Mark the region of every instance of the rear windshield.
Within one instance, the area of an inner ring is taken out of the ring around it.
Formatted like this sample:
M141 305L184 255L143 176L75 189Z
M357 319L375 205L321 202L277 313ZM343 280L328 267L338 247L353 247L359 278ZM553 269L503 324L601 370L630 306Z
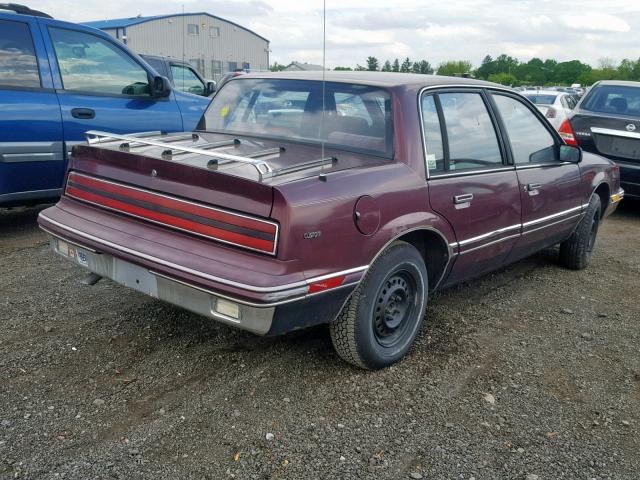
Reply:
M526 94L525 97L529 99L532 103L536 104L545 105L552 105L555 101L557 95L536 95Z
M387 90L363 85L327 82L324 87L325 94L323 102L323 83L318 81L279 79L249 79L237 78L225 84L215 96L205 114L206 130L225 133L317 143L324 142L330 146L388 157L392 157L393 147L392 136L393 132L390 95ZM323 120L323 103L325 111Z
M593 88L582 103L581 108L585 110L597 112L628 115L640 116L640 87L619 86L611 85L603 85Z

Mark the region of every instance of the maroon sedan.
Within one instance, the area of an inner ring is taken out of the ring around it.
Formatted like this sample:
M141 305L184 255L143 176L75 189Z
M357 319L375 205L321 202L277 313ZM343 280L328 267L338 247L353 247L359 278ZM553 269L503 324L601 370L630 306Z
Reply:
M88 131L88 145L75 147L63 196L57 205L40 213L40 226L49 233L54 251L94 272L152 296L217 320L262 335L273 335L328 322L334 345L341 358L365 368L382 368L399 360L410 348L423 322L429 293L500 267L559 243L561 265L575 269L585 268L591 257L600 221L614 210L622 196L618 168L608 160L567 145L532 104L514 92L494 84L457 78L391 73L333 73L309 73L251 74L230 80L214 97L196 132L185 134L142 133L133 136Z

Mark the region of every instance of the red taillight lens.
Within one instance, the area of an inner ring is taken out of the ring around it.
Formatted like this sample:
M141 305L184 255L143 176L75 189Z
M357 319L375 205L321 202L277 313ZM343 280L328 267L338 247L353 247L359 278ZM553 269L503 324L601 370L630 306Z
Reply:
M567 118L561 125L559 129L559 133L567 145L578 146L578 142L577 142L572 126Z
M545 116L548 118L556 118L556 113L557 113L555 109L551 107L549 107L546 112Z
M212 207L101 179L77 173L72 171L68 176L65 194L69 197L175 229L264 253L275 254L278 232L278 225L272 222L237 214Z

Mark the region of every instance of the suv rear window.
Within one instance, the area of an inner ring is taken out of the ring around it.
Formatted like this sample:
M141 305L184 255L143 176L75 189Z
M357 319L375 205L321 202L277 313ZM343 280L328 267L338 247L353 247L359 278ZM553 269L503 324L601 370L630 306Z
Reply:
M35 51L29 27L26 23L12 21L0 20L0 85L7 86L38 88L41 86Z
M322 82L318 81L280 79L252 79L238 78L225 84L213 99L205 115L206 130L220 132L289 140L297 140L318 143L322 142L335 147L391 157L393 153L391 104L390 95L386 90L371 86L333 82L327 82L324 87L324 103ZM325 108L324 121L322 116L323 103Z
M640 87L636 87L612 85L601 85L593 88L587 95L581 106L582 109L596 112L640 116Z

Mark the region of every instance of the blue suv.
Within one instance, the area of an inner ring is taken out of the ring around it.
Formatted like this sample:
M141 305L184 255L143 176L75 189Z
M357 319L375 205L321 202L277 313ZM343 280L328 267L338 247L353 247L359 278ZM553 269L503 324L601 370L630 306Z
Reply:
M0 4L0 206L22 205L53 200L59 196L70 150L76 144L84 142L84 134L88 129L124 133L147 131L193 131L209 102L209 98L172 89L166 77L159 76L144 60L104 32L88 27L55 20L43 13L16 4Z

